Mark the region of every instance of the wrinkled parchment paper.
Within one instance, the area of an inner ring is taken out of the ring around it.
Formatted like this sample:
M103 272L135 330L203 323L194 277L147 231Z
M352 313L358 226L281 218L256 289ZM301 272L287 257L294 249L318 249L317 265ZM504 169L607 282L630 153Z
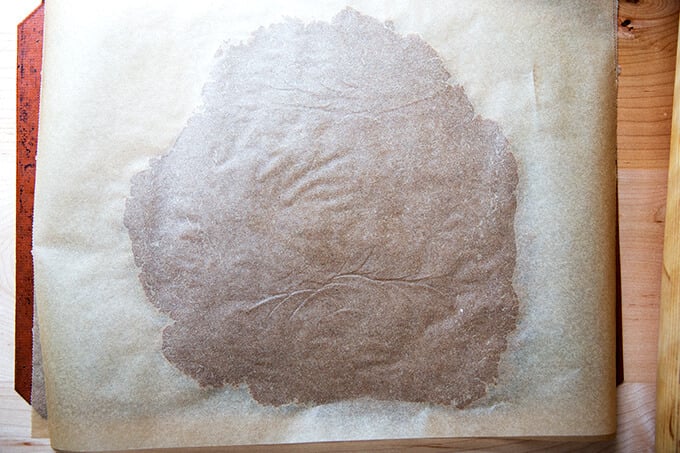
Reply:
M615 73L614 3L610 0L569 2L445 1L145 2L119 1L90 7L86 1L72 0L46 4L45 48L34 233L37 304L53 447L68 450L460 436L601 436L615 431L614 341ZM389 362L388 372L329 384L335 358L359 370L380 368L366 363ZM373 325L364 316L342 323L335 343L329 342L320 323L310 327L309 316L350 316L373 313ZM502 336L464 335L499 313L478 300L494 300L507 310L481 332L508 327ZM346 145L340 157L309 153L308 136ZM297 331L305 341L331 344L331 355L306 355L309 349L286 346ZM449 298L460 282L489 281L482 292ZM323 60L325 46L352 50L354 61ZM462 324L460 345L453 339L436 350L449 322ZM281 143L289 155L251 154L259 143ZM213 225L227 225L231 240L205 245ZM381 356L384 344L398 344L406 358L393 363ZM482 149L475 159L454 160L445 149ZM295 76L296 61L312 61L317 77ZM275 63L299 52L287 65L271 65L271 85L265 78L268 48ZM252 117L263 97L279 117ZM271 224L291 241L283 251L275 249ZM476 250L481 242L494 249L451 259L448 250ZM295 156L310 165L311 181L297 174ZM364 96L354 80L369 80L377 95ZM485 257L500 255L496 271L483 271ZM465 226L487 208L490 224ZM165 243L168 230L184 243L189 249ZM387 140L392 154L369 154ZM306 125L306 129L273 136L280 129ZM359 210L368 224L346 220ZM465 215L448 216L459 201ZM399 310L376 305L394 299ZM427 326L431 319L441 320L434 334ZM297 210L305 196L313 208ZM357 340L357 332L370 335L368 343ZM468 320L463 312L471 307L478 312ZM403 58L391 68L390 54ZM215 308L215 299L234 302ZM463 225L437 230L430 225ZM349 76L336 78L337 66Z

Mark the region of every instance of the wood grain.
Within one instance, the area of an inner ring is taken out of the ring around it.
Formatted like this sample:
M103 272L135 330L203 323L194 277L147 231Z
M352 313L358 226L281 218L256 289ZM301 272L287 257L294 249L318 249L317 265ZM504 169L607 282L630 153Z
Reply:
M679 404L680 392L680 70L675 76L675 93L671 134L666 211L660 305L657 392L657 401L656 446L658 451L680 451L680 408ZM680 67L680 53L678 51L676 67Z
M31 439L31 416L32 410L28 404L14 391L12 381L0 381L0 452L52 452L48 439Z
M667 168L668 152L675 66L675 58L678 22L677 21L679 2L672 0L663 1L621 1L619 8L619 30L618 37L620 74L619 83L618 112L618 164L620 169L635 168Z
M662 246L664 223L666 182L670 137L678 21L679 1L621 1L619 8L619 23L618 44L620 69L618 103L619 226L620 234L622 299L622 321L624 372L624 382L655 382L656 374L658 303L660 295Z

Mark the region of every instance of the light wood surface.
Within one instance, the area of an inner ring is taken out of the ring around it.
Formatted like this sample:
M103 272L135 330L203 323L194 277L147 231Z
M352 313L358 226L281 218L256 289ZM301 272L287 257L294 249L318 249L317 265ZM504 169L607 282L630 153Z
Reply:
M667 183L668 188L667 193L661 288L659 328L658 327L659 343L657 387L657 402L656 446L658 451L669 452L678 452L680 448L680 408L677 401L680 396L680 71L676 71L669 162L669 169ZM676 56L676 67L680 67L680 51Z
M660 292L667 170L670 139L679 1L621 1L619 15L619 28L619 62L620 68L618 108L619 221L621 256L624 380L628 382L655 382L656 375L658 304Z
M619 211L621 255L623 346L625 384L619 387L619 432L615 441L586 444L508 440L466 440L435 442L407 447L413 451L443 449L494 451L652 451L654 442L654 421L658 314L661 283L661 267L675 62L680 0L621 0L619 17L619 39L619 63L620 67L618 119ZM13 363L14 229L14 85L16 53L16 24L38 4L37 0L14 0L0 5L0 451L51 451L46 440L30 438L30 409L12 390ZM392 450L395 444L387 443L369 445L377 451Z

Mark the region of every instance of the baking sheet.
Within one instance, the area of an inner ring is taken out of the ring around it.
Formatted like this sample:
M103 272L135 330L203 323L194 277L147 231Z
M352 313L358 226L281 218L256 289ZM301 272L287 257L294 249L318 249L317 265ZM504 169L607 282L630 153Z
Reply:
M40 129L35 224L36 294L45 366L52 443L60 449L90 449L393 438L470 436L583 436L609 434L615 429L614 386L614 286L615 38L613 32L614 5L609 1L554 4L547 2L457 2L454 9L449 2L306 2L239 4L212 2L134 4L126 1L89 11L81 1L67 1L47 5L43 93ZM518 171L514 225L516 257L512 286L518 298L518 323L500 360L497 380L483 396L461 410L452 405L357 398L311 406L306 404L277 406L258 403L244 387L204 387L164 357L162 331L173 320L150 303L143 289L124 217L134 175L149 169L150 159L166 154L203 103L202 89L211 76L217 50L248 41L254 30L291 19L329 23L347 7L381 22L387 21L399 37L414 33L435 51L451 78L449 85L461 87L477 115L497 124L509 143Z

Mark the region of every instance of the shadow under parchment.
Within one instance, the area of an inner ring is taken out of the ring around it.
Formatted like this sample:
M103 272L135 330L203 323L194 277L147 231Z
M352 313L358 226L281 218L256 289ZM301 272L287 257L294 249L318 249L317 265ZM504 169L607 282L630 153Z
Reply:
M320 404L356 398L423 402L464 407L483 396L497 378L500 358L517 323L518 301L512 286L516 250L513 223L516 204L517 168L505 137L495 123L477 117L462 88L449 83L450 76L436 52L418 36L397 34L391 26L347 8L329 23L288 21L257 30L249 42L221 49L209 83L203 89L203 109L192 117L171 150L133 178L124 218L147 299L175 321L163 330L163 354L173 365L205 386L247 385L253 397L262 404Z

